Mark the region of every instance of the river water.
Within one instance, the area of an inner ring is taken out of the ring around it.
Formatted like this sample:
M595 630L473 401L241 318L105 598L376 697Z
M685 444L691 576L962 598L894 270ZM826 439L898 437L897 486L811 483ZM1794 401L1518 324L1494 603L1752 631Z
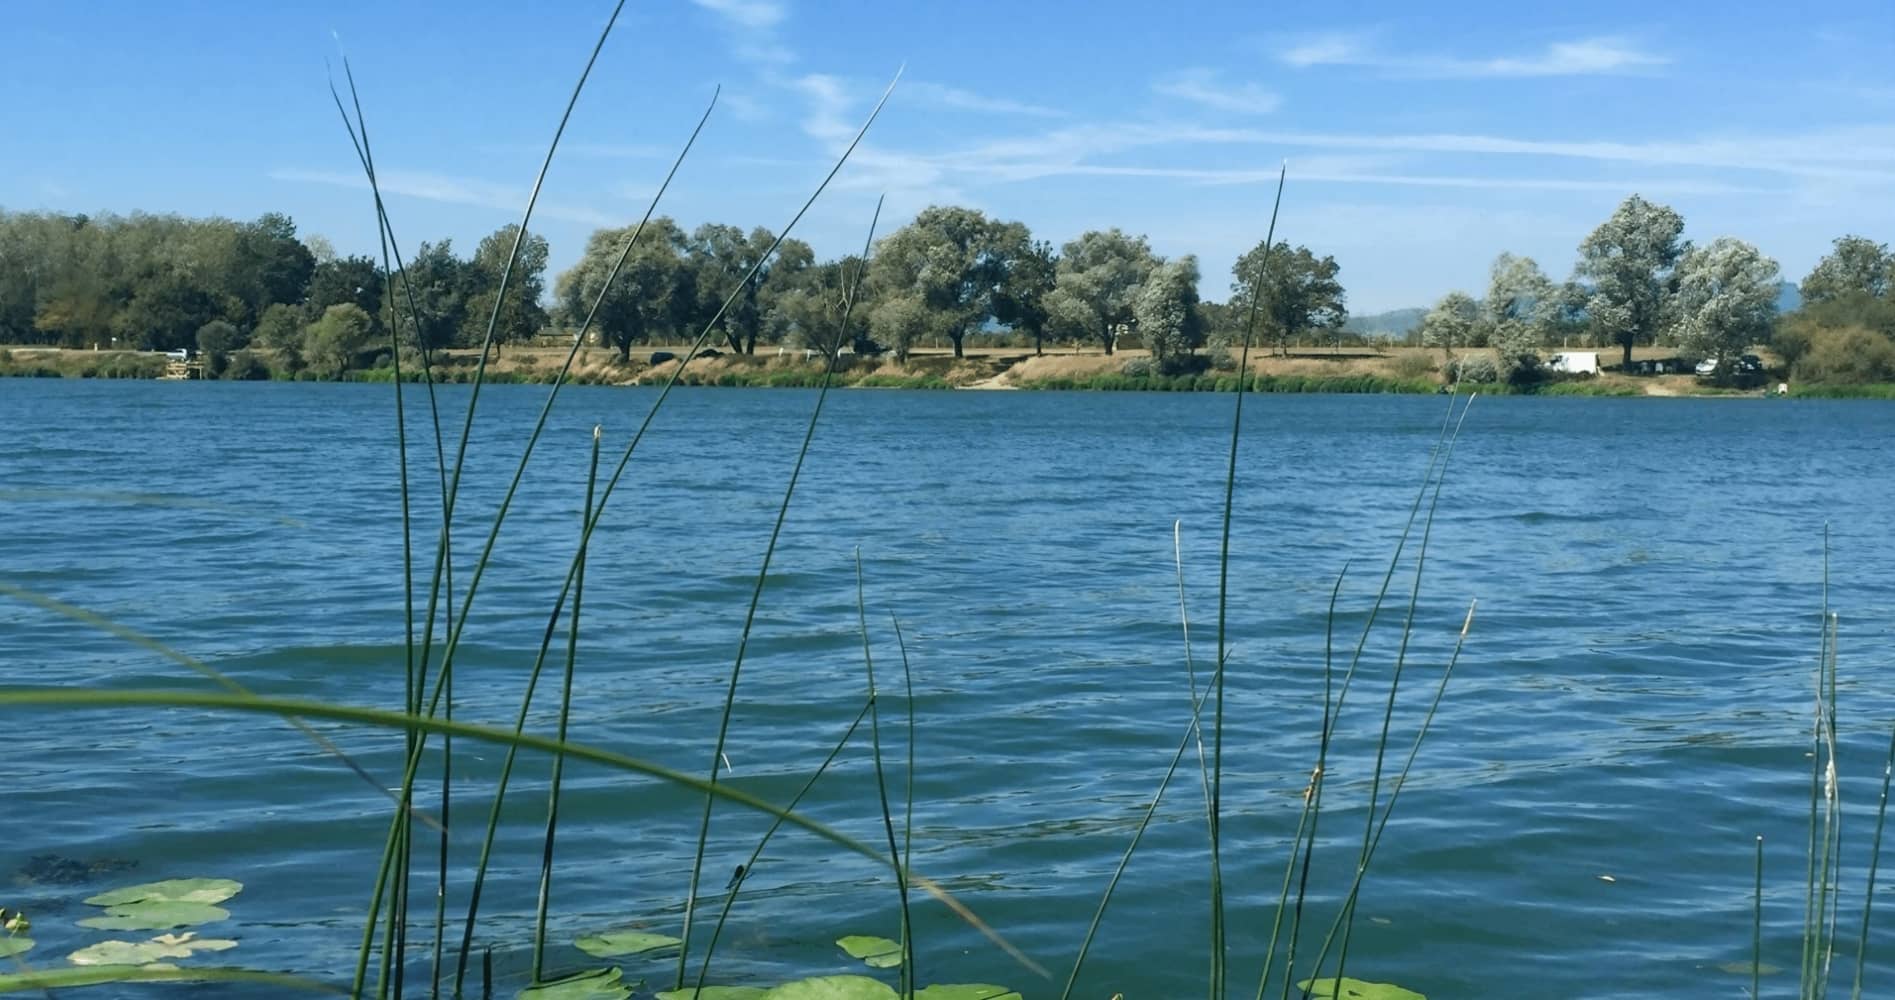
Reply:
M1852 978L1870 837L1895 708L1894 406L1844 401L1491 398L1473 403L1441 487L1394 716L1387 773L1398 771L1468 610L1479 603L1461 658L1362 886L1347 973L1443 997L1741 997L1748 991L1755 837L1765 837L1764 948L1766 995L1793 991L1803 923L1813 689L1825 576L1838 630L1844 856L1836 981ZM898 619L915 685L914 862L1053 976L1030 973L935 902L914 903L921 982L990 981L1056 997L1092 913L1191 719L1172 532L1178 527L1197 681L1216 660L1217 566L1232 395L841 391L826 401L755 618L726 747L732 786L786 802L854 719L867 693L854 569L859 552L897 826L906 758ZM404 696L402 556L393 388L388 386L0 381L0 581L82 607L206 662L259 692L398 709ZM6 709L0 870L44 854L138 864L73 885L16 880L0 890L35 916L36 965L109 935L76 927L87 894L128 881L206 874L243 881L229 920L202 930L241 942L217 960L347 982L388 820L389 800L289 727L271 718L190 711ZM1443 427L1445 398L1256 395L1247 399L1230 548L1222 847L1234 995L1253 995L1317 741L1329 593L1347 567L1333 626L1338 671L1359 636ZM816 393L701 389L674 392L631 459L591 542L570 737L704 775L752 587ZM602 425L608 475L657 391L573 387L562 394L474 599L457 663L456 718L509 725L578 537L592 426ZM555 967L579 967L576 936L614 926L678 932L702 798L674 787L572 763L563 795L549 938ZM1202 996L1210 945L1205 793L1191 752L1132 860L1080 978L1079 996ZM845 933L897 935L899 900L885 867L787 830L750 874L718 948L714 981L758 983L861 968L830 943ZM1332 756L1297 961L1306 970L1338 907L1363 837L1374 752L1414 577L1418 522L1345 704ZM18 599L0 598L0 658L9 684L216 690L152 649ZM511 995L529 955L549 762L527 754L516 771L477 932ZM546 388L497 385L482 392L454 526L454 614ZM502 752L456 743L449 913L462 909ZM801 809L869 845L887 844L865 730ZM439 474L424 394L407 394L419 604L441 516ZM701 918L767 824L758 815L720 806L712 830ZM316 726L385 785L400 779L400 735L325 722ZM409 993L426 992L435 860L419 853ZM1865 992L1895 993L1895 898L1880 891ZM530 724L550 733L565 624ZM440 390L443 432L456 439L469 392ZM628 976L668 986L665 960L629 959ZM440 811L439 757L429 757L422 808Z

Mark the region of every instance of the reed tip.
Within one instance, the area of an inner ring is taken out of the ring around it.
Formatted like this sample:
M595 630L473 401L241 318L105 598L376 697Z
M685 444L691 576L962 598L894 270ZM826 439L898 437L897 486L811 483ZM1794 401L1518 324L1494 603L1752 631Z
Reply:
M595 424L594 428L592 430L592 438L595 443L599 442L602 437L602 425Z

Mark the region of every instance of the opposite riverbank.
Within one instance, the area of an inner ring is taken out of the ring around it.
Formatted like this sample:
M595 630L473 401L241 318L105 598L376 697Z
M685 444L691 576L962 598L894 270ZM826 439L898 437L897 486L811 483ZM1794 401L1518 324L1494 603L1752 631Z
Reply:
M1236 390L1239 381L1235 363L1191 373L1161 374L1151 370L1145 351L1128 350L1109 355L1064 351L1036 355L1019 348L975 348L959 359L943 351L915 352L905 362L843 354L833 380L836 386L862 388L1212 392ZM1447 388L1439 352L1413 348L1391 348L1380 351L1301 351L1287 356L1264 354L1251 358L1249 390L1280 393L1438 393ZM823 361L795 352L743 355L721 354L696 358L680 373L677 359L650 364L649 357L685 353L681 347L651 351L622 364L610 351L582 349L567 378L577 385L656 385L679 373L679 384L697 386L789 388L819 386L824 378ZM1781 377L1772 373L1738 386L1720 386L1691 375L1628 375L1608 370L1598 375L1558 376L1524 386L1485 384L1463 386L1486 393L1622 397L1757 396L1775 388ZM157 352L84 351L34 347L0 348L0 376L155 380L164 375L168 358ZM484 378L493 383L543 383L552 381L565 357L565 348L512 346L490 361ZM1801 397L1895 399L1895 385L1789 383L1789 395ZM478 351L449 351L438 356L433 375L439 383L465 383L476 377ZM382 382L395 378L390 366L350 370L342 380ZM251 368L252 380L323 380L314 372L286 374ZM1639 360L1668 353L1661 347L1636 351ZM420 373L408 369L403 377L417 380Z

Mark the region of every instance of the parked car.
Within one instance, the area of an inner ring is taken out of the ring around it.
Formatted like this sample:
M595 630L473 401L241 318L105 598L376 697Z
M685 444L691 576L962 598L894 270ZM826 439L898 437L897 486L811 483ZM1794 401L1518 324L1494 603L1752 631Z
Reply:
M1719 362L1719 358L1710 358L1699 361L1694 370L1697 376L1704 377L1711 376L1716 372Z
M1744 354L1738 361L1736 369L1739 373L1751 374L1760 373L1764 370L1761 358L1753 354Z

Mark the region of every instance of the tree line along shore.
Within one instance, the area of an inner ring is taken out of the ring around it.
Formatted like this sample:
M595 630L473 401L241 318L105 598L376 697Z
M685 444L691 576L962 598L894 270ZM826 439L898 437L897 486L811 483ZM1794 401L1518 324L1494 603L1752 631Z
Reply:
M226 379L376 380L427 375L446 382L472 378L491 324L488 376L512 382L551 379L588 315L593 318L571 375L581 382L624 384L671 376L700 332L706 334L680 379L698 385L805 385L830 373L843 384L931 387L1235 389L1245 330L1251 330L1255 386L1283 391L1436 391L1448 385L1503 391L1662 395L1735 391L1785 381L1806 394L1895 395L1895 253L1872 239L1845 235L1796 287L1796 308L1781 312L1784 284L1777 264L1755 246L1727 236L1694 245L1678 212L1634 194L1580 243L1569 279L1555 282L1534 259L1501 253L1481 294L1448 292L1408 330L1351 330L1339 262L1301 245L1260 243L1235 261L1225 301L1203 300L1196 256L1160 257L1145 238L1114 228L1087 232L1057 248L1024 226L963 207L935 206L876 243L868 256L818 260L809 245L759 229L707 223L687 232L671 220L594 231L580 260L547 285L547 241L504 225L462 258L449 241L425 243L391 269L368 256L345 256L278 213L249 222L144 214L96 216L0 212L0 345L0 374L154 378L166 368L165 351L196 354L193 374ZM1604 350L1602 376L1576 377L1545 364L1553 351ZM1638 379L1656 357L1669 372L1707 361L1705 374Z

